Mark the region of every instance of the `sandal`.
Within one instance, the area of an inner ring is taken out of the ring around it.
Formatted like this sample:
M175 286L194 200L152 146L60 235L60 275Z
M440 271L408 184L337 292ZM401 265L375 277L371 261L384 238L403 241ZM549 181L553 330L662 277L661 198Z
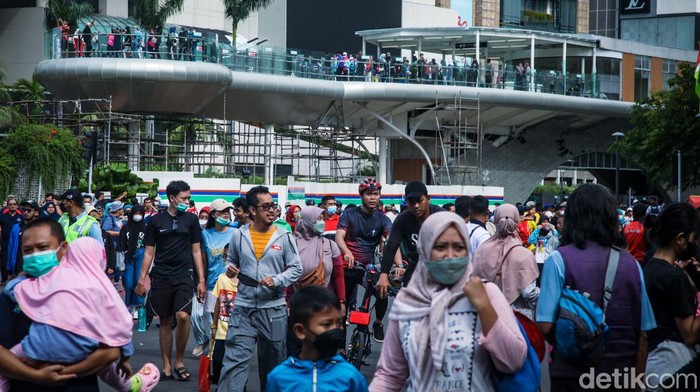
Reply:
M134 377L138 378L138 383L140 387L138 390L140 392L149 392L153 390L156 386L160 380L160 372L154 364L150 363L146 363L139 371Z
M167 375L164 370L160 370L159 375L161 381L172 380L174 380L173 374Z
M179 368L174 369L173 377L176 377L176 380L185 382L190 381L191 374L189 370L185 367L184 366Z

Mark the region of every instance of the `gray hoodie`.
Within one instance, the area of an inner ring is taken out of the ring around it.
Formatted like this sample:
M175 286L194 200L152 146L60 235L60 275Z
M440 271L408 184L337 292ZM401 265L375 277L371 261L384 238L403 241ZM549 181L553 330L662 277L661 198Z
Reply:
M239 272L259 281L268 276L273 278L274 284L272 288L260 285L252 287L239 282L238 289L234 305L250 308L270 308L285 305L285 288L297 281L301 276L303 269L295 242L291 234L286 230L277 226L265 249L261 259L257 260L251 238L249 225L244 225L233 233L229 246L228 257L229 262L241 270Z

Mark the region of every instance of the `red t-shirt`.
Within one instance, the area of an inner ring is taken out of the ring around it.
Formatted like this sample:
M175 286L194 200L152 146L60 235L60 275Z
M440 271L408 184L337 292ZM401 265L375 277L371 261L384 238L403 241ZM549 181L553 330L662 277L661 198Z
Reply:
M623 232L625 239L628 244L628 252L638 261L642 261L647 250L645 241L644 228L641 222L636 221L632 221L624 228Z
M333 214L331 217L325 220L325 231L336 231L337 229L338 224L339 220L339 216L337 214Z

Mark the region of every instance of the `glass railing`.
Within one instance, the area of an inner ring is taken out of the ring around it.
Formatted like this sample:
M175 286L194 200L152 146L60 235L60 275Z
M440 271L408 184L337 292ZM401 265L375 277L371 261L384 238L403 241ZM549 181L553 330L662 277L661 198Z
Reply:
M82 39L69 36L68 41L60 40L57 30L53 33L50 58L135 58L218 63L226 66L235 71L335 81L420 84L459 86L502 89L606 99L605 94L598 93L599 82L596 74L563 74L558 70L520 70L510 65L489 68L481 68L464 63L454 64L439 64L410 62L404 58L395 57L384 61L378 61L369 56L343 60L331 54L261 46L252 46L234 51L230 45L194 36L174 38L151 36L145 33L128 35L122 34L112 38L105 34L93 35L89 45Z

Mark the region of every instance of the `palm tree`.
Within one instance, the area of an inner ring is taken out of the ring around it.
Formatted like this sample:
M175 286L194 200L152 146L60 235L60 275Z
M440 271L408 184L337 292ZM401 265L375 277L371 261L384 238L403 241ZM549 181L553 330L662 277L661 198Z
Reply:
M0 133L4 133L3 129L24 122L24 119L10 102L12 101L12 97L8 88L3 82L6 75L2 62L0 60Z
M47 7L45 11L44 28L45 26L46 31L50 31L56 26L59 19L66 20L70 26L75 26L78 20L94 14L94 8L88 3L80 3L68 0L48 0Z
M233 38L232 46L235 52L236 46L237 27L239 22L245 19L253 12L266 7L273 1L271 0L224 0L225 13L226 17L232 18L232 40Z
M180 12L184 4L184 0L142 0L134 2L136 6L134 18L144 29L151 29L163 26L168 18Z

